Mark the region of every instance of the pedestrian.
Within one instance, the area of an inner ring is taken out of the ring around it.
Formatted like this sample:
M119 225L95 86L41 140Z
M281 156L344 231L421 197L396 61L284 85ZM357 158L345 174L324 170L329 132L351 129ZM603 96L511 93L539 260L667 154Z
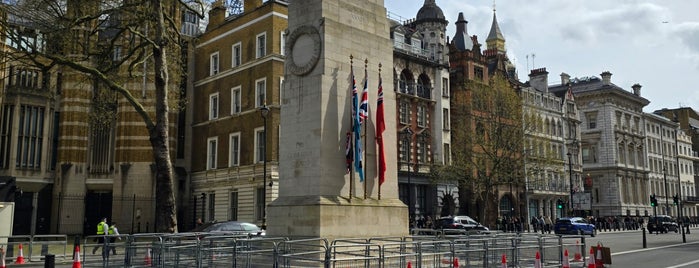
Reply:
M92 254L95 254L98 249L104 244L106 232L108 231L109 227L107 223L107 218L103 217L99 223L97 225L97 230L96 234L100 237L97 237L97 241L98 243L92 251ZM105 254L107 250L103 247L103 258L105 258Z
M553 224L551 219L550 216L546 216L545 218L546 232L550 234L551 233L552 225Z
M111 225L109 226L108 233L110 236L109 241L111 246L110 247L111 250L113 255L117 255L116 251L116 247L113 245L117 238L121 241L121 237L119 237L120 234L116 225L116 222L113 221Z

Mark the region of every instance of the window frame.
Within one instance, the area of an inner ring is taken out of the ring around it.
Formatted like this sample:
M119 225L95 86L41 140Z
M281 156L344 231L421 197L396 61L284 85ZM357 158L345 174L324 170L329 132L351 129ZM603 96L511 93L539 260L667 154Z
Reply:
M266 93L267 89L267 78L265 77L255 80L255 102L256 108L261 107L267 103L267 97ZM260 84L264 82L264 90L260 90ZM260 94L263 93L265 94Z
M218 153L218 137L211 137L207 138L207 151L206 170L212 170L217 169Z
M264 144L265 137L264 131L265 133L264 127L259 127L254 129L254 156L253 163L260 163L260 164L264 162L266 157L263 151L264 149L265 151Z
M242 112L242 86L239 85L232 88L231 89L231 109L230 113L231 115L238 114Z
M220 100L218 91L209 95L209 120L214 120L219 118L220 104Z
M219 73L220 71L220 61L219 52L217 51L215 52L210 54L209 59L209 75L212 76L213 76Z
M242 42L237 42L231 46L231 65L233 68L242 65L243 61L242 60Z
M262 32L262 33L256 35L255 41L256 47L255 52L256 50L256 59L262 58L262 57L266 56L267 52L267 43L266 32ZM264 42L260 42L261 40L262 37Z
M240 155L241 137L241 133L239 132L234 132L236 133L231 133L229 136L229 158L228 165L229 167L233 167L240 166ZM236 142L233 141L233 138L237 138Z

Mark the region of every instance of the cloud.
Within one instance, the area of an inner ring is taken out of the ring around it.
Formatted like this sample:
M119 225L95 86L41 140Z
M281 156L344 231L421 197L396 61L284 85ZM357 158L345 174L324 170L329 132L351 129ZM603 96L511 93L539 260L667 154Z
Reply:
M691 59L699 69L699 22L687 22L676 25L672 34L679 39L684 47L688 49L688 53L687 57Z

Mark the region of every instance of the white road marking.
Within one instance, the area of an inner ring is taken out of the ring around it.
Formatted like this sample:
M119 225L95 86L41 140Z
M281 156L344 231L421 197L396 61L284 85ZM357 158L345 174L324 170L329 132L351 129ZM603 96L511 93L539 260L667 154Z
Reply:
M698 263L699 263L699 260L695 260L695 261L688 262L686 263L680 264L673 266L665 267L668 268L676 268L688 266Z

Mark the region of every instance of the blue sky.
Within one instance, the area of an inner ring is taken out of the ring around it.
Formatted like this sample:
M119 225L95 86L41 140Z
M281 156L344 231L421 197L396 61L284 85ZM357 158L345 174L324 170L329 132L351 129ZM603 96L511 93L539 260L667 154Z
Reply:
M611 71L613 83L630 91L633 84L638 83L643 86L641 95L652 102L643 111L650 112L661 108L692 107L699 112L699 15L695 15L699 7L699 1L663 0L497 0L496 7L498 22L505 37L509 58L516 64L520 80L526 81L529 69L546 67L549 74L549 84L560 83L560 75L563 71L574 77L597 76L604 71ZM455 30L454 23L461 11L468 22L467 30L470 35L477 35L480 43L484 44L492 21L493 11L493 0L436 0L449 22L447 33L452 38ZM424 0L384 0L387 10L404 18L414 18Z

